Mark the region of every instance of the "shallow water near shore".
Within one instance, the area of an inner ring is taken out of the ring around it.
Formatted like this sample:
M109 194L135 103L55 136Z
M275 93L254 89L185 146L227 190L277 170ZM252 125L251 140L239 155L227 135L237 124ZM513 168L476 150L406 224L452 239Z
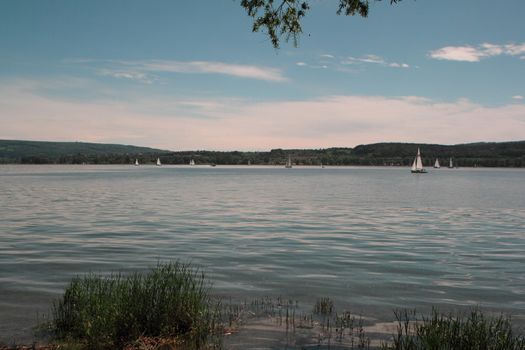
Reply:
M28 341L38 313L47 313L53 299L58 297L71 277L91 271L105 273L149 268L160 261L181 259L203 268L212 282L214 293L240 301L265 296L284 296L308 305L327 295L341 308L350 309L380 322L392 321L392 309L403 307L427 310L433 305L446 309L460 309L472 306L510 314L519 325L525 323L525 171L520 169L430 169L429 174L413 175L407 168L383 167L339 167L313 168L170 166L18 166L0 166L0 341Z

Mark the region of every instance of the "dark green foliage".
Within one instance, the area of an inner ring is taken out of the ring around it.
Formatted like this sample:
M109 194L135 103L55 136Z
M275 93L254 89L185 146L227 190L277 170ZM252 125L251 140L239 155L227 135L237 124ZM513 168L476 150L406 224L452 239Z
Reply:
M395 312L398 323L397 334L393 336L392 344L384 345L382 349L405 350L495 350L525 350L525 338L514 334L510 319L502 316L496 317L485 316L480 310L474 310L465 315L446 315L434 309L430 317L422 317L418 320L416 313L404 310Z
M122 348L125 344L142 337L157 337L176 338L195 348L201 348L213 336L218 324L218 308L208 294L208 289L203 274L187 265L178 263L160 264L146 273L135 273L128 275L114 274L107 277L93 274L73 279L66 289L62 298L54 303L52 329L56 340L83 344L89 349L111 349Z
M431 144L389 143L362 145L351 148L303 149L274 149L268 152L248 152L186 151L172 152L131 146L76 143L17 141L0 141L0 163L47 164L132 164L136 158L142 164L154 164L158 156L163 164L188 164L192 158L197 164L238 165L247 165L250 161L251 165L284 165L290 154L293 164L300 165L369 165L389 165L408 166L413 162L418 146L421 150L424 166L431 166L437 157L445 167L449 158L453 158L455 164L460 167L525 167L525 141L514 142L462 144L450 146Z
M241 4L246 10L248 15L254 18L252 31L257 33L260 29L264 28L267 32L272 44L275 48L279 48L279 38L284 35L287 41L292 37L296 46L297 44L298 35L303 32L300 23L301 18L305 16L306 12L309 8L307 1L286 0L282 0L278 6L274 6L274 0L242 0ZM261 10L261 15L258 14Z
M53 163L67 163L71 164L94 163L121 163L123 157L127 157L129 162L134 161L135 156L141 156L152 154L156 154L167 151L145 147L132 146L116 144L103 144L80 142L54 142L32 141L6 140L0 140L0 163L44 164Z
M521 167L525 166L525 141L517 142L483 143L476 143L452 145L422 144L390 143L382 143L356 146L353 150L353 155L363 160L375 161L377 165L389 165L392 163L395 165L409 165L413 160L418 148L420 148L422 153L423 163L427 166L431 166L438 157L442 165L448 164L449 158L453 158L454 164L460 167Z
M285 40L288 42L290 38L293 38L294 44L297 47L298 37L302 32L301 21L310 8L308 1L298 0L241 0L241 6L245 8L248 15L254 19L252 31L257 32L262 29L266 31L275 49L279 47L280 38L284 36ZM358 14L363 17L367 17L369 10L369 0L340 0L338 7L337 14L354 15ZM390 0L391 5L402 0Z

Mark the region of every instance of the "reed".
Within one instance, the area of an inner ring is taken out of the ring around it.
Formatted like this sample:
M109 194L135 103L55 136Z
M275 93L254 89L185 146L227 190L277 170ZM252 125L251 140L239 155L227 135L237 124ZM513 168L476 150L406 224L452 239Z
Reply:
M106 276L91 274L73 279L67 287L63 296L53 304L51 329L56 340L82 344L89 349L116 349L144 337L158 337L176 339L184 344L184 348L202 348L213 342L220 326L218 304L209 296L209 288L203 273L188 264L175 262L159 265L146 272L136 272L129 275L117 274Z
M114 274L107 276L91 274L73 279L67 287L63 296L53 304L51 327L58 349L70 350L101 349L147 350L160 349L203 349L222 348L222 335L235 333L248 319L269 317L277 322L276 327L286 327L287 341L295 342L294 337L316 340L309 345L320 347L354 349L371 349L371 339L365 332L366 327L362 317L357 318L347 310L339 314L335 309L333 301L326 297L318 299L310 313L300 314L298 302L280 297L276 299L265 297L241 304L221 303L210 296L210 289L203 273L188 264L175 263L159 264L147 272L136 272L128 275ZM525 350L525 337L514 333L510 318L504 316L494 317L475 309L465 314L445 314L434 309L429 316L418 315L415 311L401 310L394 313L398 324L397 331L381 348L385 350L454 350Z
M332 300L328 297L321 297L323 298L318 298L314 307L314 313L316 314L327 315L331 315L334 309L334 305Z
M395 315L398 323L397 332L393 337L392 343L383 345L383 349L400 350L421 350L425 349L442 350L456 349L467 350L525 350L525 338L513 332L511 321L509 317L502 316L494 317L485 315L479 310L475 309L466 314L444 314L434 309L429 317L417 317L415 311L396 311Z

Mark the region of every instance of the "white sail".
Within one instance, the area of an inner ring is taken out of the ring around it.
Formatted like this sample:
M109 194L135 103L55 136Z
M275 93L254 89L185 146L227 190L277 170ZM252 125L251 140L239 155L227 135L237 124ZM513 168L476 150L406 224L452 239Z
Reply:
M291 156L289 154L288 160L285 166L287 168L292 168Z
M449 168L453 168L453 162L451 157L449 163Z
M156 166L157 164L157 166L161 166L162 165L160 159L161 158L157 158Z
M418 173L426 173L426 170L424 169L420 153L420 149L418 147L418 151L415 159L413 163L411 168L411 172Z
M195 164L194 160L192 159L191 159L189 164L190 166L194 166Z
M440 168L439 160L436 158L435 165L434 163L434 168Z
M138 166L139 164L138 159L136 159L135 162L135 166Z
M416 158L416 170L420 170L423 169L422 158L421 160L420 151L418 147L418 152Z

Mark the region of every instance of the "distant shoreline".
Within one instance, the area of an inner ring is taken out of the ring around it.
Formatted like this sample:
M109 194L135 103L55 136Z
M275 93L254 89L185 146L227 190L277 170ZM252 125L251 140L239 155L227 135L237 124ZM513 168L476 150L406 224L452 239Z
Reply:
M525 166L525 141L479 143L448 145L405 143L380 143L358 146L351 148L339 147L320 149L273 149L269 151L172 151L125 145L72 142L52 142L0 140L0 164L132 164L136 161L140 164L153 164L159 159L162 164L183 165L194 161L196 165L259 165L284 166L289 157L294 166L411 166L419 147L423 162L430 169L437 158L444 169L452 159L454 166L461 167L519 168Z
M238 164L221 164L213 167L209 164L198 164L194 166L190 166L186 164L163 164L162 167L173 168L195 169L214 168L251 168L255 169L270 168L275 169L284 168L284 165L266 164L256 164L252 165ZM78 167L89 166L118 166L134 168L134 164L110 163L99 164L91 163L82 164L62 163L0 163L0 167L5 166L58 166L74 166ZM451 169L447 167L443 167L436 169L431 166L425 166L425 169L432 171L454 171L464 169L472 170L479 169L491 169L495 170L500 169L514 169L518 170L525 169L525 166L520 167L500 166L466 166L456 167ZM323 169L365 168L392 169L405 169L410 166L402 165L326 165ZM322 169L319 165L294 165L293 168L304 169ZM142 167L157 168L156 164L152 163L148 163L146 164L141 164L138 168Z

